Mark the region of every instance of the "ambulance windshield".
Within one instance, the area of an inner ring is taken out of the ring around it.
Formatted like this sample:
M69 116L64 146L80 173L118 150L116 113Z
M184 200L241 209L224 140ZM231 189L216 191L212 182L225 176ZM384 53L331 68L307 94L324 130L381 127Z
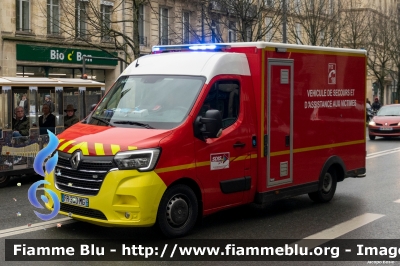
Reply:
M88 119L88 124L106 126L143 128L152 129L170 129L175 127L184 121L192 107L205 81L205 77L154 75L145 75L141 76L124 76L120 77Z

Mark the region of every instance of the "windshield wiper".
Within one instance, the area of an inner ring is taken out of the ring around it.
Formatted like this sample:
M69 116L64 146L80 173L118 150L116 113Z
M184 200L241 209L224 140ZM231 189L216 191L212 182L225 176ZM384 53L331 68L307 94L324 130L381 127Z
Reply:
M117 124L123 124L136 125L146 128L150 129L154 129L154 127L153 127L148 124L138 122L134 121L115 121L112 123Z
M109 121L106 120L98 117L92 116L91 118L95 119L103 123L104 123L109 126L112 126Z

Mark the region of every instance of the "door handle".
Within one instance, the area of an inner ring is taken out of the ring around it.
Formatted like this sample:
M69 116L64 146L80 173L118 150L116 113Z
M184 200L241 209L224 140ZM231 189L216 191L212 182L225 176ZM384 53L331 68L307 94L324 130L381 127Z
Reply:
M243 147L247 144L241 142L237 142L234 144L233 145L234 148L239 147Z

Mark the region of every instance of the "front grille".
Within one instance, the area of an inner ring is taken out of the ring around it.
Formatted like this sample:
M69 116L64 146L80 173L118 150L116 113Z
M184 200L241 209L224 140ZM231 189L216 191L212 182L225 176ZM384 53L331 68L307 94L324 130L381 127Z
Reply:
M98 162L87 162L83 161L80 165L80 168L88 170L103 171L107 171L112 168L115 168L116 166L113 162L111 158L110 161ZM70 164L69 158L65 158L59 157L58 161L58 165L67 167L71 167L71 162Z
M393 124L389 124L389 126L398 126L398 123L391 123ZM376 123L376 126L382 126L384 125L380 123Z
M98 210L86 208L70 205L69 204L61 203L60 210L64 212L75 214L82 216L94 218L96 219L107 220L106 216L100 211Z
M400 129L390 130L384 130L374 129L369 130L374 133L385 134L393 134L400 133Z
M70 160L71 154L63 153L59 151L59 159L55 171L55 179L57 188L63 191L79 194L93 196L98 194L105 177L110 170L116 167L111 156L81 156L81 160L78 169L73 169Z

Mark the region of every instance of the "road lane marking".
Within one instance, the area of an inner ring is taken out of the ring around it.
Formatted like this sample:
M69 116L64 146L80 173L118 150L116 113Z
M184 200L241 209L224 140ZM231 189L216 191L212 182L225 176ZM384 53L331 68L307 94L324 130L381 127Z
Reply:
M393 202L397 203L400 203L400 199Z
M395 149L391 149L377 152L369 154L367 154L366 159L369 159L378 157L394 153L399 152L400 152L400 148L393 148Z
M57 227L57 223L62 223L60 224L64 225L76 222L77 221L67 217L68 218L64 218L52 220L44 222L36 223L30 225L30 226L26 225L2 230L0 230L0 238L27 233L41 230L49 228Z
M385 216L385 215L380 214L369 213L365 213L352 219L336 225L332 227L317 233L309 236L301 240L291 244L291 247L298 243L298 246L307 247L310 249L323 244L331 240L339 237L345 234L361 227L372 222ZM310 239L315 241L309 241Z

